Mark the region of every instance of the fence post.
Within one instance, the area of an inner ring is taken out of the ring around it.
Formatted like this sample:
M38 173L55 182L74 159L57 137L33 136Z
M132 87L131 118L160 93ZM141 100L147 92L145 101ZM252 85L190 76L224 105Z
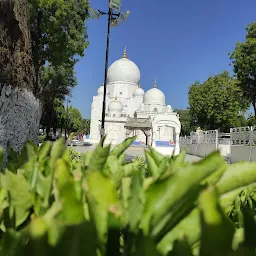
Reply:
M249 141L250 151L249 158L249 162L251 162L252 151L253 137L253 126L250 126L250 132Z
M216 152L218 149L218 130L216 128L215 132L216 130Z
M230 142L229 140L230 148L229 161L230 165L231 164L232 152L232 130L234 129L230 128Z

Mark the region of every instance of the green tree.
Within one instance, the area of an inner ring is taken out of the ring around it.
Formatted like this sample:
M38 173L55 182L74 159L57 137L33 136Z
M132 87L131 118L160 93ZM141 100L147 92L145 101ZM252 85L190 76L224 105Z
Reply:
M238 42L230 58L233 60L234 68L234 72L239 80L239 84L241 87L246 98L249 99L254 109L254 115L256 118L256 21L246 27L247 33L245 42Z
M90 119L85 119L83 120L84 124L84 132L85 134L89 134L90 132Z
M68 111L69 127L68 127L70 131L75 132L79 132L84 130L85 128L85 123L83 118L79 110L78 109L71 106L70 106L67 111Z
M189 102L193 124L194 126L199 126L203 129L220 129L220 131L229 131L229 127L234 127L241 126L241 122L243 118L245 111L249 108L249 103L242 98L243 93L241 89L238 84L237 80L231 77L227 71L225 71L222 73L214 76L210 76L204 83L196 82L192 85L189 90Z
M74 72L74 66L78 60L75 56L84 56L84 50L88 47L87 34L87 29L84 22L89 18L89 4L87 0L29 0L30 14L30 27L32 42L32 46L33 60L37 76L37 83L42 83L42 89L40 92L40 96L42 103L42 115L41 124L47 128L47 132L58 123L56 119L55 104L55 99L63 101L65 97L77 83Z
M38 76L41 67L42 67L47 63L54 66L58 66L64 63L72 68L77 61L74 56L84 56L84 51L88 45L87 37L87 30L84 22L89 18L89 5L88 0L28 0L30 9L30 27L32 42L32 50L34 63Z
M46 66L42 68L43 72L41 72L41 76L40 78L43 89L43 93L42 93L41 97L43 108L41 122L42 126L46 128L48 134L51 128L64 128L63 122L58 119L59 111L64 109L63 101L66 95L70 93L72 88L78 83L75 77L73 68L64 64L57 67L55 66Z
M254 115L250 114L247 119L246 121L246 125L249 126L255 126L256 125L256 121Z
M181 123L181 135L185 136L186 135L190 135L190 132L193 131L192 122L191 114L189 109L175 109L174 112L177 112L179 114L179 118Z

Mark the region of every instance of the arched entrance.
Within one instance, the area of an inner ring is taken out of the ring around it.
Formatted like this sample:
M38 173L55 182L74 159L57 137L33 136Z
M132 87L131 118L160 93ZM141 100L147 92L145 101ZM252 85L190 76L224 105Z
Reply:
M152 138L151 133L152 127L150 118L140 118L134 117L136 118L130 118L128 119L126 125L125 123L126 133L126 137L136 135L136 131L141 131L145 136L145 141L146 145L152 145Z

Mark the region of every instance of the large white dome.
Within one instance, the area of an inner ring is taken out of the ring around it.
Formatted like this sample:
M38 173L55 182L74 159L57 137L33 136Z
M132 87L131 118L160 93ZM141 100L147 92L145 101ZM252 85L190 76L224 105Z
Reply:
M114 100L109 103L108 110L111 112L122 112L123 108L123 105L116 99Z
M156 87L156 81L154 87L145 93L143 102L145 103L143 104L150 104L165 105L165 96L163 92L157 88Z
M127 82L131 82L137 84L139 84L140 80L140 71L136 64L132 61L128 59L126 54L126 50L125 48L124 54L122 58L116 61L109 67L107 75L107 82L116 82L120 81Z

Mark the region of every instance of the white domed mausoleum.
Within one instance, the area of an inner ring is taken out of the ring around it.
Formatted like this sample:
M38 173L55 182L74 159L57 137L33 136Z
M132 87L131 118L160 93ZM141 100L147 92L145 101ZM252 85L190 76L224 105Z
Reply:
M155 80L154 87L146 92L140 87L140 70L134 62L128 59L125 48L124 53L122 58L116 61L109 67L107 75L106 113L105 122L105 132L107 136L106 143L118 144L128 137L138 135L134 145L151 145L159 151L163 153L168 152L168 154L174 153L178 154L180 150L179 143L179 138L181 126L177 113L174 113L170 105L166 106L165 95L158 87ZM102 114L102 107L104 90L104 86L100 86L97 92L97 96L93 96L93 102L91 106L91 123L89 141L93 143L98 143L101 137L100 133Z

